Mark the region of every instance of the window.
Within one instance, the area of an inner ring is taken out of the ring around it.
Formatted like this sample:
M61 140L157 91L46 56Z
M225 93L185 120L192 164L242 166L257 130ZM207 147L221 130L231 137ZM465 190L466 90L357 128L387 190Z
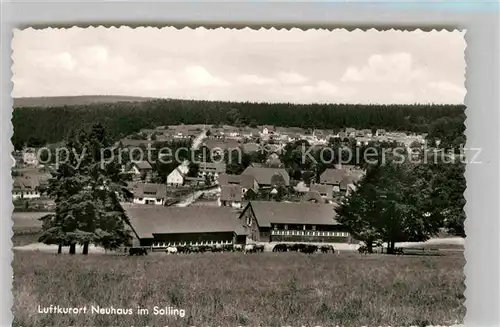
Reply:
M288 230L288 226L286 223L284 226L285 231L286 230Z
M315 231L316 230L316 226L314 225L312 225L312 230Z
M274 227L273 227L275 231L278 227L277 224L274 224Z

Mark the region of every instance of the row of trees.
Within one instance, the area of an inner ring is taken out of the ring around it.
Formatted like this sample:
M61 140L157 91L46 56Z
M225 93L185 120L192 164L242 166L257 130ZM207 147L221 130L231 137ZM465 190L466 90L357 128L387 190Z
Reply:
M112 138L116 138L138 132L141 128L153 128L159 125L182 124L218 124L222 123L253 126L264 125L293 126L307 128L325 128L339 130L346 127L397 130L420 132L428 132L429 126L432 122L443 117L455 117L463 115L465 107L460 105L368 105L322 104L301 105L286 103L277 104L267 103L243 103L212 101L178 100L154 100L143 102L91 104L87 105L40 108L34 107L14 108L12 121L15 131L12 141L16 149L20 149L25 145L37 147L62 140L68 132L83 125L89 125L96 121L102 122Z

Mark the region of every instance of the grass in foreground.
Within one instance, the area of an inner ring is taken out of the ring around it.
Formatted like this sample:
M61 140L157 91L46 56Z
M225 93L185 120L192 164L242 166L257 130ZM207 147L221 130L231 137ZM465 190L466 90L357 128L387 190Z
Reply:
M197 255L174 255L158 254L141 257L99 255L81 256L58 255L16 251L13 260L14 277L14 326L32 327L47 326L214 326L255 326L259 325L274 326L336 326L388 325L395 326L424 325L450 325L462 321L465 311L462 305L464 298L463 254L453 253L438 257L371 255L360 255L356 253L306 255L298 253L269 253L244 255L240 253L208 253ZM64 315L36 314L38 305L47 307L52 304L67 307L76 307L96 305L119 308L148 308L170 306L186 310L185 318L151 315Z

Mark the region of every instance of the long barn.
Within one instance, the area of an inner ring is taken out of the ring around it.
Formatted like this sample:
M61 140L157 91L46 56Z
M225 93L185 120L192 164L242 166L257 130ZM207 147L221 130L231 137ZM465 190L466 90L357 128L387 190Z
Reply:
M347 228L335 220L336 214L334 210L334 205L330 204L314 203L294 203L262 201L251 201L246 206L240 216L240 220L247 228L250 240L261 242L307 242L330 243L351 243L356 241L351 236Z
M246 240L246 231L238 217L238 212L231 208L221 207L204 207L200 206L182 207L171 207L127 204L123 206L135 235L134 246L147 246L157 249L165 248L169 246L194 245L237 244L244 244Z

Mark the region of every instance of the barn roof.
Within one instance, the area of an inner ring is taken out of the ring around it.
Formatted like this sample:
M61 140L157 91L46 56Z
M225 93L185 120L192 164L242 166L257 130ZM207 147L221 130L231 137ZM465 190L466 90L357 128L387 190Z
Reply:
M258 184L263 185L272 185L272 177L276 174L280 174L283 178L287 187L290 183L290 178L288 173L285 169L279 168L259 167L255 167L249 166L244 170L243 175L253 175Z
M218 180L220 185L239 185L244 188L249 189L253 188L255 179L252 175L246 175L244 174L240 175L224 174L220 174Z
M146 205L124 204L123 208L130 220L131 224L139 238L152 238L154 234L204 233L213 232L234 232L239 235L245 235L245 230L238 218L238 214L234 209L225 207L208 207L202 206L180 207L150 206Z
M325 225L338 225L339 223L335 220L336 214L334 210L334 206L330 204L324 204L297 202L281 202L259 201L251 201L248 205L246 209L251 206L260 227L271 227L271 223L282 224L302 224Z

